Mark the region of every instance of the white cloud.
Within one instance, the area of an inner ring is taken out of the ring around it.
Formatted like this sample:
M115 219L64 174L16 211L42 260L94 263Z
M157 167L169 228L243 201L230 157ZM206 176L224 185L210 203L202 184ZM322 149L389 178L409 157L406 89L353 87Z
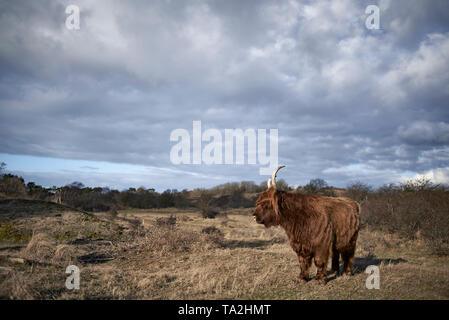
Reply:
M445 184L449 185L449 167L445 167L447 168L439 168L430 170L422 174L417 174L412 178L413 180L425 178L431 180L432 183L439 184ZM405 180L409 180L410 179L404 178L403 181Z
M407 100L410 92L416 93L430 91L437 92L446 91L448 94L449 82L449 33L442 34L437 33L433 34L429 34L425 40L420 43L419 47L416 51L408 52L400 52L395 62L390 70L382 76L380 82L384 99L392 105L396 104L400 104Z

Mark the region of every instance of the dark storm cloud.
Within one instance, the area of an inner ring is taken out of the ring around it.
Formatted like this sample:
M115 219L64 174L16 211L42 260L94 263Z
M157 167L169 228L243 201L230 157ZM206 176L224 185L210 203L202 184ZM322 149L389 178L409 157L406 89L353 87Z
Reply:
M449 145L449 124L443 122L437 123L433 123L420 121L418 122L412 122L408 127L401 126L398 131L399 136L407 143L413 145Z
M178 188L202 181L183 171L209 176L211 184L232 180L265 180L258 173L258 166L174 166L169 162L170 131L182 127L192 132L192 120L201 120L204 128L279 128L279 161L289 167L288 183L302 184L317 176L327 179L333 184L342 185L359 177L370 183L379 184L420 173L441 172L442 179L449 179L448 137L449 115L449 9L448 1L379 1L381 30L366 30L364 9L371 2L341 1L97 1L1 1L0 20L0 152L7 153L124 163L177 169L164 178ZM74 3L81 7L81 29L73 32L65 28L65 6Z

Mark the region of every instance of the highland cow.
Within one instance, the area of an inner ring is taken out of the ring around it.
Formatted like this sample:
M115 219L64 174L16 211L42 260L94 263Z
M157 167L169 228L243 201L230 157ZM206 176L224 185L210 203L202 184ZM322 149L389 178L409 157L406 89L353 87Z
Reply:
M345 274L349 275L352 273L353 261L360 221L360 207L357 202L346 198L337 198L313 195L306 195L276 190L276 174L283 166L279 166L268 181L268 189L259 196L253 216L257 223L263 224L268 228L272 226L280 225L285 230L292 248L297 254L301 270L300 281L309 281L309 270L313 259L317 269L316 279L322 283L326 283L327 275L327 264L330 252L332 252L332 271L339 274L339 258L341 254L344 265L343 269Z

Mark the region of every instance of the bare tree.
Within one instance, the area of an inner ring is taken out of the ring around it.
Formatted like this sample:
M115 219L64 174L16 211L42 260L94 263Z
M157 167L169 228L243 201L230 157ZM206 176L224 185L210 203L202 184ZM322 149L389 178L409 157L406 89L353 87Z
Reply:
M1 177L4 173L6 168L6 163L2 162L0 164L0 175Z

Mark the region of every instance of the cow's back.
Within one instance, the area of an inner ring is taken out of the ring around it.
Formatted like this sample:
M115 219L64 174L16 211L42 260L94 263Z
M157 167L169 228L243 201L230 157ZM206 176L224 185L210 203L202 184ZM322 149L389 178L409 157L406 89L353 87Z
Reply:
M334 236L334 244L338 251L346 249L346 247L351 246L356 239L358 234L360 223L360 207L358 203L350 199L341 197L319 197L319 200L316 205L328 215L332 225Z

